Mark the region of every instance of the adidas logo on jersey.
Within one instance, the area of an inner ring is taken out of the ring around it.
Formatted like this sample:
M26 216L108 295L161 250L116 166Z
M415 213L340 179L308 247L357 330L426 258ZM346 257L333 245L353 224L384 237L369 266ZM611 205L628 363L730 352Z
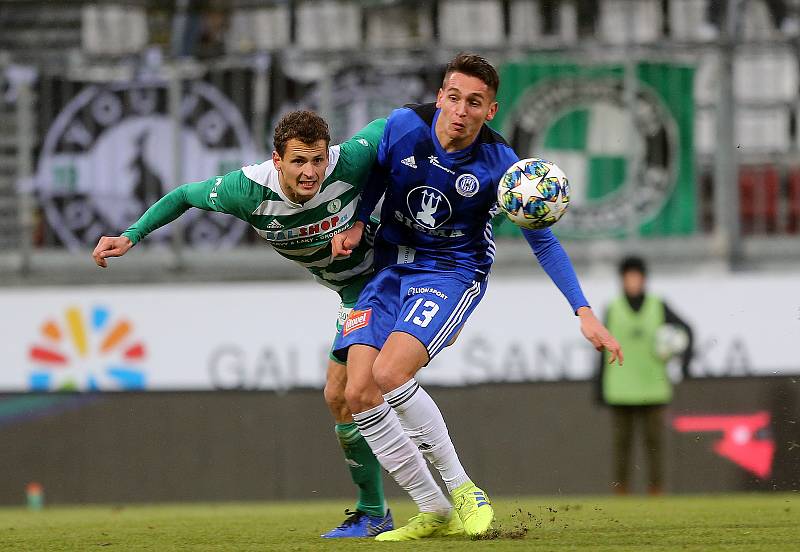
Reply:
M417 169L417 167L414 156L412 155L402 160L401 163L411 168L416 169Z
M267 224L266 228L269 229L279 229L283 228L283 225L276 220L274 219L269 223Z

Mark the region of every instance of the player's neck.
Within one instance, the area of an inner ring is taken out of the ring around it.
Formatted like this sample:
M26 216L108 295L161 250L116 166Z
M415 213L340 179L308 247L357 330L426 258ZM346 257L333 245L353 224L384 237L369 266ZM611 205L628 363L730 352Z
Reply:
M474 142L477 134L459 139L453 139L446 134L445 124L442 117L438 117L435 124L434 130L438 141L444 151L450 153L464 149Z

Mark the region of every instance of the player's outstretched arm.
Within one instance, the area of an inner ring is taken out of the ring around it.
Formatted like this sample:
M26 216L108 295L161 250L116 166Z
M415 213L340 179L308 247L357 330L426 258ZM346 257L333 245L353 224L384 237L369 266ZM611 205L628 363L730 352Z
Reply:
M577 310L581 325L581 331L585 338L599 351L608 351L610 354L609 363L613 364L616 360L621 367L624 361L623 351L615 338L594 314L591 308L583 306Z
M221 177L213 177L205 181L184 184L166 194L149 208L142 216L118 237L102 237L93 253L93 257L98 266L107 267L106 258L121 256L150 233L176 219L191 207L233 215L246 221L248 216L262 200L260 187L244 175L242 170L238 170Z
M569 302L576 316L580 307L589 307L590 305L583 293L573 267L569 258L558 240L549 228L536 230L523 229L522 233L528 242L535 256L544 270Z
M351 254L353 250L358 246L362 238L365 225L362 221L357 221L352 227L338 234L334 235L331 241L332 257L346 256Z
M184 185L173 190L161 198L154 204L132 225L121 235L116 237L102 236L92 254L94 260L97 265L103 268L107 267L107 257L119 257L123 255L132 247L147 235L156 229L174 220L193 205L186 190L192 186L202 186L202 183Z
M106 259L110 257L119 257L124 255L133 245L130 239L125 236L118 236L114 237L104 236L100 239L92 255L97 265L104 268L108 267Z
M575 313L580 319L582 335L599 351L607 350L611 353L610 364L616 361L621 365L624 359L620 345L603 324L597 319L583 293L569 258L558 240L548 228L541 230L523 230L524 235L541 265L571 305Z

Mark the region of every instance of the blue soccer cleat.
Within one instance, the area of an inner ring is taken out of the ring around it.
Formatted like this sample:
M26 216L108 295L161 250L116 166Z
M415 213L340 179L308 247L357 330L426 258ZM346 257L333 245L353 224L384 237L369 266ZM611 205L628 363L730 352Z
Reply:
M374 537L384 532L394 529L393 519L390 510L387 510L385 516L371 516L361 511L352 511L346 508L345 513L348 516L342 524L321 536L324 538L355 538Z

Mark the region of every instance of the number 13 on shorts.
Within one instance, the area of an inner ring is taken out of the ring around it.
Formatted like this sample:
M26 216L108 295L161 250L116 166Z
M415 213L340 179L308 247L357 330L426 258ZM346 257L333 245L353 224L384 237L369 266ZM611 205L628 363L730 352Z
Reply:
M414 324L424 328L428 326L436 314L439 310L439 305L435 302L431 300L427 300L423 297L421 297L416 300L408 314L403 321L406 322L412 320ZM423 301L424 299L424 302L418 316L414 316Z
M434 275L426 274L414 274L404 279L400 294L407 297L393 330L408 333L418 339L426 348L431 358L451 342L481 299L485 290L485 283L467 279L457 274L439 272Z

